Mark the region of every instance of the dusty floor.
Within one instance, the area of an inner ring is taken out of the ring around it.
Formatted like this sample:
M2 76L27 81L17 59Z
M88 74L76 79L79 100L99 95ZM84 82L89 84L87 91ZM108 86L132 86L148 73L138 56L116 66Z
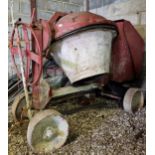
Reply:
M53 153L49 153L49 154L60 155L58 154L65 155L145 155L145 142L146 138L145 123L145 108L133 115L126 113L118 107L115 101L100 99L102 98L97 98L94 102L88 105L81 105L76 103L80 101L71 100L66 103L61 104L51 107L64 114L65 117L69 123L70 127L70 130L68 139L64 146ZM26 137L26 133L28 122L23 123L19 124L14 124L9 113L9 155L30 155L34 154L30 149L27 144Z

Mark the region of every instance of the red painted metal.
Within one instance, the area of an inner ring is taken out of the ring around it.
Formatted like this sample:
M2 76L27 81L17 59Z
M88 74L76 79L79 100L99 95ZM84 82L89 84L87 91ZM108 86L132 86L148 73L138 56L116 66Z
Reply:
M36 4L36 0L30 0L31 10L32 22L38 21L37 20L37 12L36 8L37 8ZM34 11L34 9L35 9L35 10Z
M118 30L119 35L115 39L113 43L112 56L112 80L118 82L123 82L131 80L138 77L140 74L142 67L144 55L144 41L129 21L123 20L119 20L114 22L116 23Z
M32 86L33 106L36 109L41 109L45 103L41 101L40 97L43 93L41 83L42 67L43 56L45 56L52 41L65 37L65 35L74 32L79 32L81 28L84 28L90 26L99 25L103 25L108 27L106 28L113 28L118 31L119 35L114 41L112 51L111 80L118 82L122 82L134 79L139 76L142 66L143 59L144 53L144 42L143 40L134 28L129 22L124 20L118 21L113 22L103 17L89 12L69 13L70 14L59 12L55 13L48 21L40 20L36 21L36 15L33 11L34 19L32 19L32 23L29 25L21 22L16 25L18 28L18 25L22 25L23 28L24 38L26 45L25 54L26 52L27 62L25 72L25 76L28 81L30 70L30 62L32 62L32 77L33 77L31 85ZM20 76L17 66L15 62L14 55L17 54L17 49L14 45L14 36L15 30L13 30L10 47L11 47L11 53L12 59L18 75ZM28 28L32 34L32 51L30 50L30 46L28 38L28 34L27 32ZM51 90L49 88L48 95L51 95ZM98 80L103 81L109 81L106 79Z
M81 28L93 25L98 25L100 24L110 26L115 26L115 23L101 16L88 12L79 12L77 13L71 13L60 18L58 20L54 25L55 34L55 38L56 40L61 37L61 38L66 34L74 31L75 30L81 29Z
M42 70L40 70L40 67L42 68L43 67L42 65L40 66L37 65L39 64L35 61L36 62L32 62L32 75L33 81L38 81L35 83L36 84L32 86L32 99L33 107L36 109L40 109L42 103L40 101L40 95L41 97L40 90L40 78L42 74ZM40 54L37 52L40 52L41 51L41 58L43 59L42 55L43 49L43 44L42 31L41 27L39 30L39 28L35 28L34 31L35 37L38 38L39 46L39 47L37 45L35 41L34 46L34 50L35 50L34 52L38 54ZM40 51L37 49L39 48L40 50ZM38 75L40 76L38 79Z
M40 20L40 22L42 26L42 37L43 39L42 40L43 44L42 42L43 46L43 51L44 51L48 48L51 43L53 35L52 36L52 31L50 25L47 21L43 20Z
M43 43L45 47L44 48L44 49L48 48L48 46L49 44L47 43L51 43L55 38L55 31L54 26L59 19L67 15L67 13L59 12L57 12L52 16L51 17L48 21L42 21L43 27L43 32L46 31L47 31L47 33L44 33L43 39L44 37L43 42L45 43ZM50 40L50 42L49 42L45 40ZM48 53L47 51L46 56ZM48 32L49 30L51 32ZM48 31L47 29L48 27ZM47 44L47 48L46 46Z
M9 44L10 48L11 58L12 62L17 74L18 78L22 78L21 77L20 73L17 67L17 65L15 61L15 55L18 54L18 48L16 47L14 47L14 39L15 31L15 27L12 32L11 38L10 41L10 46Z
M49 22L49 23L52 27L54 23L55 24L58 20L61 20L59 19L67 15L67 13L61 12L57 12L53 15L52 15L48 22Z
M11 57L17 73L18 77L21 78L21 76L20 71L19 71L15 61L15 55L18 54L18 48L16 48L14 44L15 36L15 29L18 29L18 26L22 26L23 34L25 35L23 35L26 46L24 50L24 56L26 56L26 65L24 71L25 69L25 76L28 85L34 85L39 81L42 71L42 51L40 45L40 41L37 39L39 38L36 34L34 30L30 25L23 23L19 22L21 23L16 24L16 25L13 31L10 42L11 50ZM28 83L29 79L30 69L30 63L31 61L35 62L36 67L37 69L37 73L35 79L33 79L32 83ZM30 30L32 35L33 35L36 46L37 51L33 52L30 49L30 41L28 37L28 30ZM23 53L23 49L21 47L20 52ZM20 40L19 41L20 43Z
M26 43L26 50L25 50L27 58L26 73L26 77L27 79L29 75L30 65L30 61L33 61L32 66L33 82L30 84L33 85L37 84L39 80L42 73L42 61L43 51L45 51L49 46L53 39L55 40L59 37L61 37L67 33L68 33L86 26L101 24L107 25L111 25L115 26L115 25L112 21L108 20L101 16L99 16L89 12L71 13L70 14L59 12L57 12L51 17L49 21L42 20L38 21L34 21L36 20L36 13L33 17L32 21L34 22L29 25L24 23L19 22L17 25L22 25L24 34L24 39ZM30 46L27 31L28 28L31 31L32 35L32 51L30 51ZM11 49L12 56L14 64L14 65L19 76L20 78L20 74L17 68L16 64L14 60L14 55L16 52L16 48L12 48ZM11 41L12 47L13 47L14 34L14 30L12 34ZM33 5L31 7L31 11L34 6L35 6L35 2L32 1ZM33 10L33 15L36 11Z

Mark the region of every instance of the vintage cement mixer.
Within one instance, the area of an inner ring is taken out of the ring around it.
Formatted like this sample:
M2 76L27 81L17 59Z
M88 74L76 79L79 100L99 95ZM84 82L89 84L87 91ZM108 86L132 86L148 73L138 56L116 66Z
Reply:
M40 19L29 24L24 23L20 20L15 23L10 42L10 48L12 60L18 76L23 81L24 93L17 96L12 106L12 112L15 121L19 121L22 118L28 117L30 120L27 133L27 137L28 143L34 152L50 152L62 146L66 141L68 134L68 123L59 112L50 109L45 110L49 101L79 93L85 94L91 90L99 90L102 94L107 95L103 91L104 86L108 84L110 80L119 83L132 80L138 77L140 74L142 66L144 53L144 42L130 23L122 20L113 22L101 16L89 12L69 13L56 12L48 21ZM58 88L51 87L48 80L44 76L43 67L45 63L45 58L55 62L59 67L59 71L65 75L69 83ZM123 103L124 109L131 113L143 107L144 97L142 91L137 88L129 88L124 95ZM18 67L17 63L21 64Z

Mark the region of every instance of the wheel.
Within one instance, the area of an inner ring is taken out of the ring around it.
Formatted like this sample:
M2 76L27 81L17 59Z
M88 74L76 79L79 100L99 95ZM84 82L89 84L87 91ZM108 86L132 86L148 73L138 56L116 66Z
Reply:
M17 58L22 57L22 61L24 65L25 64L23 69L24 71L25 78L28 85L33 86L38 82L41 76L42 72L42 51L40 46L39 37L38 39L35 31L30 25L23 23L19 22L21 23L16 24L12 32L11 38L10 41L10 46L11 58L15 69L18 77L21 79L21 74L19 70L18 63L16 62ZM32 61L34 67L37 71L35 78L30 83L30 72L32 65ZM34 39L34 42L36 46L34 51L31 50L31 40L28 34L30 32ZM19 31L21 27L21 33L20 35ZM21 42L23 42L23 46L22 48Z
M134 113L142 108L144 104L144 96L141 90L137 88L129 88L125 94L123 101L123 107L125 111L130 113Z
M33 151L37 153L44 152L51 152L61 147L65 142L67 138L68 134L68 129L69 127L67 122L62 116L60 113L54 110L46 110L36 113L35 115L31 120L28 126L27 135L27 140L29 145L32 149Z
M23 93L18 95L17 95L12 105L12 112L13 118L15 122L21 121L23 119L28 119L27 114L26 105L25 94ZM31 99L31 96L29 93L30 97Z

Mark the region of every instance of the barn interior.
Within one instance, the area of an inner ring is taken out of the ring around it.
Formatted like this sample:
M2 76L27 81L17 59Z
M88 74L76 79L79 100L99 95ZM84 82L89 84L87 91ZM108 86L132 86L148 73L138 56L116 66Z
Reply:
M8 13L9 11L8 24L9 47L8 52L8 110L8 125L9 155L39 154L86 155L133 155L146 154L146 85L146 67L145 58L146 52L145 48L146 38L146 0L43 0L9 0Z

